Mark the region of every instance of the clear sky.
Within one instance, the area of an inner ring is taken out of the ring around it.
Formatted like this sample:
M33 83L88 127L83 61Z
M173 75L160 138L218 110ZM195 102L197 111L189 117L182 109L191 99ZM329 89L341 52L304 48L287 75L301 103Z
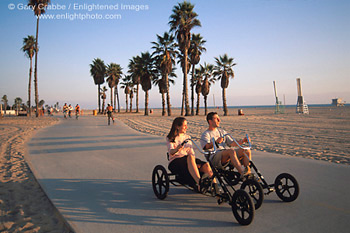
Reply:
M238 64L234 67L235 79L231 79L227 92L227 101L229 106L257 105L274 105L273 81L276 80L279 99L285 98L287 104L296 104L297 99L296 78L300 77L305 101L310 104L330 104L332 98L338 97L350 103L350 1L345 0L192 0L202 26L194 29L193 33L200 33L207 42L205 46L208 51L202 55L200 64L214 62L214 58L227 53ZM151 49L151 41L156 41L156 34L162 34L170 29L168 23L174 5L181 1L167 0L51 0L51 5L46 14L57 19L41 19L39 29L39 47L38 66L39 98L51 105L57 102L62 106L64 102L74 104L79 103L84 108L97 108L97 89L90 74L90 65L94 58L101 58L107 64L112 62L120 64L126 74L129 59ZM0 97L6 94L11 105L17 96L27 102L29 60L20 49L23 44L23 38L35 34L36 22L33 12L25 8L27 0L0 0L0 49L1 53L0 74ZM183 75L178 68L176 83L170 90L172 106L180 107ZM220 82L216 82L211 88L208 105L212 106L214 97L217 105L222 105ZM153 86L150 92L150 108L161 107L161 99L157 87ZM122 5L143 5L143 9L122 9ZM114 9L100 10L97 5L112 5ZM144 108L144 92L140 91L140 108ZM125 105L125 96L120 89L120 104ZM95 19L101 17L113 17L116 19ZM79 19L79 14L90 19ZM71 19L61 19L67 16Z

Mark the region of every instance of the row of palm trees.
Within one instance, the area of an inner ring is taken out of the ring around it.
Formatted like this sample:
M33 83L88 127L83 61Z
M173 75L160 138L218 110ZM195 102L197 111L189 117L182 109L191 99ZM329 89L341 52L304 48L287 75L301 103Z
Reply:
M190 31L196 27L200 27L201 23L197 18L198 15L193 11L194 7L191 3L185 1L174 6L169 22L170 30L161 36L157 34L157 41L152 43L152 47L153 53L145 52L129 60L128 69L128 74L123 76L121 84L126 96L126 111L128 111L128 96L130 99L130 112L132 108L132 98L136 91L136 112L139 112L138 103L139 86L141 85L142 89L145 93L145 115L148 115L149 90L152 88L152 82L159 87L159 91L162 96L162 115L166 114L171 115L171 108L169 90L169 84L174 83L175 71L175 64L176 58L182 69L183 75L182 108L181 115L190 115L194 115L194 92L197 92L197 98L196 115L199 115L199 104L200 94L204 95L205 113L207 115L207 97L209 93L211 84L217 80L221 81L224 115L228 115L226 96L226 90L229 84L229 79L234 77L233 66L237 65L233 62L233 58L229 58L227 54L215 58L215 65L205 63L197 68L194 67L199 64L202 53L206 51L204 45L206 42L200 34L194 34ZM90 72L98 88L98 100L99 112L101 112L100 103L100 98L105 99L104 92L101 96L101 86L104 82L104 77L108 77L108 84L111 89L111 104L112 102L112 89L117 90L117 86L122 75L122 68L118 64L118 72L112 77L109 68L113 63L106 67L100 58L95 58L90 66ZM192 66L192 76L190 80L191 94L191 110L189 106L188 91L188 74ZM118 101L118 112L120 112L119 99Z

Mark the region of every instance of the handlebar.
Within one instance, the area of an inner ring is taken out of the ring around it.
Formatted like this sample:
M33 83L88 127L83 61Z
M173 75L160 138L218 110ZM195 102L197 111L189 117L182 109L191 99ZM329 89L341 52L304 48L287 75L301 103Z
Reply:
M192 141L193 145L195 145L199 152L205 155L206 156L210 156L208 155L212 154L216 153L217 149L215 142L215 140L213 137L212 140L214 146L212 151L205 151L200 148L195 142L192 138L188 138L190 139L186 139L182 144L184 144L188 142L190 140Z
M244 150L252 149L250 148L252 147L251 144L248 134L246 134L247 142L248 140L249 147L242 147L233 136L228 133L226 134L224 134L223 137L228 136L230 136L237 145L238 147Z

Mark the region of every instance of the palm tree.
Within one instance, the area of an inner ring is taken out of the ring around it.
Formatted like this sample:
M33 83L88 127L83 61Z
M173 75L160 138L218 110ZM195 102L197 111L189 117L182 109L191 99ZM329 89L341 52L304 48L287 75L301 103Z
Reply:
M175 49L176 44L175 44L174 40L174 36L166 32L165 32L162 37L157 34L157 42L151 42L154 46L151 48L155 50L152 55L156 55L155 59L158 67L162 76L163 81L159 81L160 86L161 85L165 85L165 89L162 89L162 94L164 90L166 94L167 104L167 108L168 116L171 116L171 109L169 89L169 80L168 76L173 70L173 66L175 63L175 59L177 52Z
M206 42L200 34L192 34L191 43L189 51L189 56L190 60L189 60L192 66L192 70L191 87L191 114L193 117L194 113L194 87L196 82L195 77L195 65L197 65L199 63L202 52L206 51L206 47L205 49L203 46Z
M141 62L140 64L141 66L139 70L141 71L140 74L141 74L140 79L142 88L145 93L145 111L144 115L149 115L148 109L149 99L149 95L148 91L152 88L151 80L156 76L156 71L154 67L154 61L152 57L149 52L144 52L146 53L141 53Z
M34 77L35 93L36 113L36 117L40 116L39 115L39 109L38 102L39 104L38 84L37 66L38 56L38 46L39 20L39 16L45 13L47 5L50 4L50 0L28 0L28 6L30 6L37 18L36 32L35 45L35 58Z
M16 109L16 110L17 116L20 109L20 105L22 104L22 99L20 97L16 97L14 101L14 105L13 108Z
M190 115L190 111L188 98L187 77L188 51L190 47L191 37L191 30L197 26L201 26L200 22L197 18L198 14L193 11L194 5L186 1L182 3L178 3L173 9L173 13L170 17L170 23L169 21L170 28L170 32L174 31L177 38L179 48L182 54L184 59L183 72L184 75L183 86L184 99L186 108L186 116Z
M7 95L3 95L2 99L1 100L4 104L4 114L6 114L6 112L8 104L8 100Z
M223 56L219 56L219 58L215 58L216 64L215 69L214 76L221 80L222 96L223 100L224 116L228 116L228 112L226 100L226 89L228 86L230 77L234 78L234 72L232 68L232 67L236 65L236 63L233 63L234 58L229 58L226 53Z
M130 74L132 78L134 85L136 85L136 113L140 112L139 111L139 86L141 83L141 78L140 80L141 73L140 69L141 65L141 58L140 56L136 56L129 60L129 64L128 66L129 70L128 71Z
M30 60L29 78L28 91L28 116L31 116L31 89L32 71L32 60L35 53L35 40L34 36L27 36L27 37L23 39L23 46L21 49Z
M43 108L41 107L44 106L45 102L44 100L40 100L39 103L39 108Z
M98 86L98 103L99 113L101 113L101 109L100 96L101 96L100 89L101 91L100 85L101 85L105 82L104 80L106 72L106 67L104 63L104 61L99 58L95 58L97 59L94 59L92 64L90 64L90 71L91 75L93 78L96 86L97 84Z
M128 112L128 106L129 106L128 104L129 96L131 92L131 89L133 85L131 76L129 75L125 76L122 80L121 84L122 84L121 88L124 89L126 105L126 112Z
M106 75L108 76L107 80L109 88L110 86L111 92L111 97L110 95L111 102L110 102L112 107L113 105L115 110L116 105L115 102L117 101L114 101L114 106L113 103L113 96L116 96L114 95L113 94L113 90L114 88L116 92L117 90L117 86L119 82L119 80L122 74L122 69L119 64L113 63L107 66L107 68ZM119 97L118 95L118 112L120 112Z
M174 84L175 82L174 80L169 77L176 77L175 71L174 73L175 67L172 72L167 77L167 82L165 77L158 76L153 79L153 83L159 87L159 93L161 94L162 98L162 116L165 116L166 112L165 107L165 93L166 95L169 89L168 87L170 83ZM159 63L156 63L156 66L159 71L161 71L159 65ZM168 116L170 116L169 113L168 111Z
M215 81L215 78L213 77L214 67L213 65L204 63L204 66L200 65L200 73L203 75L204 79L202 86L202 94L204 97L205 111L205 115L207 115L207 97L210 91L211 82L212 83L216 82Z
M134 88L132 88L131 87L129 96L130 100L130 112L132 112L132 102L134 90Z
M102 112L104 115L105 111L105 107L106 93L108 90L105 85L104 87L103 85L103 88L101 90L101 98L103 102L102 107Z
M199 115L200 98L200 95L202 91L202 80L203 74L201 73L201 69L197 69L196 68L195 73L194 79L196 88L195 89L197 96L197 102L196 111L196 115Z
M179 54L178 57L179 59L177 63L181 65L182 70L185 70L185 60L183 55L181 54ZM185 89L183 89L182 94L182 101L181 112L181 116L185 115L184 114L184 110L185 98ZM188 61L187 65L187 69L186 67L187 73L187 74L189 73L191 64Z

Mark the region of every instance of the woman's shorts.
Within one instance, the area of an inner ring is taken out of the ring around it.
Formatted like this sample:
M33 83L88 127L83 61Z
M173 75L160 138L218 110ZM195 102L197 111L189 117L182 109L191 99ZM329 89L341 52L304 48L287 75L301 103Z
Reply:
M184 156L184 157L174 159L168 166L169 170L174 174L180 175L179 176L181 184L182 183L188 184L189 185L193 187L196 183L195 181L188 170L187 159L188 156ZM200 169L206 162L203 161L197 158L195 159L197 166L198 164Z

